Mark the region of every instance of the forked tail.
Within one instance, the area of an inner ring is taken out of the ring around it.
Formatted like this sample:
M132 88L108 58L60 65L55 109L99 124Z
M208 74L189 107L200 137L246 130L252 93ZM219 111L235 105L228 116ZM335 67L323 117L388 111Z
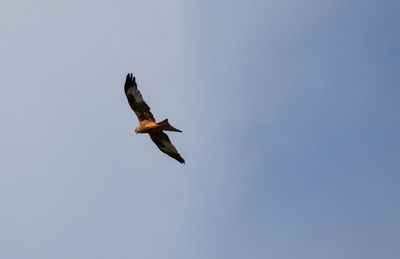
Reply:
M157 123L157 124L161 126L161 129L165 131L169 131L182 132L181 130L175 128L169 124L168 119L166 119L162 121Z

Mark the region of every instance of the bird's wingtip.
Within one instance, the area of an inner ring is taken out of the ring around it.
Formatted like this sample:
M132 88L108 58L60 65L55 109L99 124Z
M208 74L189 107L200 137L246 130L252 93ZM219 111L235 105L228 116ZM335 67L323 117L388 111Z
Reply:
M130 82L136 83L136 79L133 75L132 73L128 73L126 77L127 82L128 81L132 81Z

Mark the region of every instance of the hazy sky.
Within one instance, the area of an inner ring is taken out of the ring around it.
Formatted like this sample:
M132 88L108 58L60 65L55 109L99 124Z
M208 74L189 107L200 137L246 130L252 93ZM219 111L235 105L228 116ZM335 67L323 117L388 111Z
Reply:
M1 0L0 5L0 160L0 258L59 259L115 258L182 259L227 258L400 258L400 81L400 1L378 1L308 0L210 1L46 0ZM128 71L136 76L139 88L157 120L167 119L184 133L169 133L171 139L187 163L182 165L159 151L148 136L133 134L138 122L123 93L123 84Z

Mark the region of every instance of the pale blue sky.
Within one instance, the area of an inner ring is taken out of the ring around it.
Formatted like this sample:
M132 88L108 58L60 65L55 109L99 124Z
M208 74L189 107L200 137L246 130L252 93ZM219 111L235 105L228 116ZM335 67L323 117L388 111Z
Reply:
M228 258L400 258L400 127L399 46L400 2L396 1L245 1L152 1L2 0L0 4L0 94L0 158L0 258L97 258ZM146 135L133 135L137 120L127 103L122 88L128 71L136 76L141 91L157 120L167 119L184 134L169 133L170 138L188 163L182 165L159 151Z

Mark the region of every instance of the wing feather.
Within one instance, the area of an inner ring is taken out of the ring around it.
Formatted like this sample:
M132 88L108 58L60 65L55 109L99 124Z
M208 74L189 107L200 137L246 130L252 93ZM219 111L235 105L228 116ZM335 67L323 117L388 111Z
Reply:
M155 122L155 119L153 115L150 111L150 107L144 101L142 95L138 89L137 86L135 78L131 73L127 75L126 80L124 87L124 90L130 106L137 116L140 122L144 120L147 120Z
M162 152L175 159L181 163L185 163L185 161L178 152L175 147L171 142L168 136L168 135L161 131L159 132L149 133L150 136L152 140Z

